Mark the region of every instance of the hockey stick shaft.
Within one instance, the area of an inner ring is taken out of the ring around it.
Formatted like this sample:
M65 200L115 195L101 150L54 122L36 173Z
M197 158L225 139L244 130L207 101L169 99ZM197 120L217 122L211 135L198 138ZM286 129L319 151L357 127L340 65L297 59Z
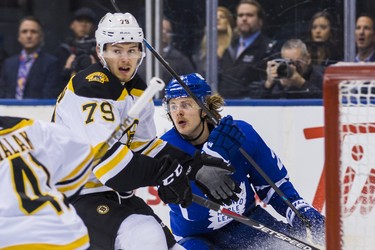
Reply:
M210 118L217 125L219 121L216 118L209 110L192 92L188 87L181 79L178 74L174 71L164 59L151 45L144 37L143 41L145 45L158 60L166 69L180 84L185 90L193 99L200 107ZM116 0L111 0L111 2L114 8L117 12L122 12L116 3Z
M211 111L203 104L201 100L196 97L195 95L189 88L181 79L177 74L152 46L144 39L144 42L146 46L152 53L161 63L166 69L179 83L189 95L200 107L210 118L216 126L218 124L218 120L213 115ZM265 180L275 191L300 219L304 222L306 226L310 228L310 224L308 222L288 199L285 195L276 185L269 177L253 159L241 146L239 149L241 153L254 167L258 172Z
M220 122L212 113L203 103L200 99L198 99L194 93L190 89L181 79L180 77L165 60L151 45L144 37L143 41L145 45L150 51L166 69L179 83L189 95L199 106L207 115L212 121L216 125ZM275 191L282 199L291 210L303 221L307 228L311 227L310 223L307 220L295 207L288 199L285 195L276 185L269 177L252 158L241 146L240 151L243 156L251 163L258 172L265 180ZM111 0L111 2L116 11L121 13L120 9L117 5L115 0Z
M214 202L206 199L193 193L193 202L197 203L197 204L214 211L219 212L237 221L269 235L279 240L281 240L295 247L306 250L310 249L311 250L319 250L319 249L292 236L284 234L265 226L262 224L252 219L233 212Z
M160 78L153 77L150 81L150 83L146 89L129 110L126 118L123 122L119 124L107 140L101 145L94 158L94 165L97 165L108 150L110 148L122 137L125 130L129 128L134 121L147 104L150 99L159 91L160 91L164 88L165 84Z

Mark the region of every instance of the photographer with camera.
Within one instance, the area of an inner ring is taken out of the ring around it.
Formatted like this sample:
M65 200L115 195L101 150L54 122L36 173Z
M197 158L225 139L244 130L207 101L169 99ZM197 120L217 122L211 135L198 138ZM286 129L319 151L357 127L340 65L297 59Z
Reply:
M324 67L316 65L312 65L310 56L306 46L300 39L290 39L283 44L281 51L281 59L275 59L267 62L267 79L264 84L265 93L264 97L273 98L322 98L322 85L323 81Z
M93 35L96 28L97 18L95 13L91 8L83 7L75 11L73 19L70 25L70 28L73 33L73 36L68 38L62 43L60 45L55 54L60 60L62 72L61 73L62 86L65 86L71 76L90 65L95 63L98 61L95 50L96 45L96 41Z

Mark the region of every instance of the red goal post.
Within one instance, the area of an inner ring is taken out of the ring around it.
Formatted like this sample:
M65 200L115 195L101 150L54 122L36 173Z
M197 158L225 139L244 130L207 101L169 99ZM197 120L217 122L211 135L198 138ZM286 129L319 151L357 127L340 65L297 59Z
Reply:
M325 159L326 173L325 177L326 197L326 238L328 250L353 249L375 249L375 191L375 64L371 63L366 64L360 63L340 63L327 68L324 77L323 95L324 101L325 143Z

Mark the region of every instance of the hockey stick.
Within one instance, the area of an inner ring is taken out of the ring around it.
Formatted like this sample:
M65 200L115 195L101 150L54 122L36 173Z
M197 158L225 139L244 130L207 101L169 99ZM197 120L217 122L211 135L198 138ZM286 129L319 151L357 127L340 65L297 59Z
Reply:
M200 99L198 99L195 95L189 88L181 79L179 76L165 60L147 41L144 37L143 41L145 45L150 51L166 69L179 83L189 95L207 115L212 121L216 125L220 122L212 113L203 103ZM311 228L309 221L303 216L288 199L285 195L268 176L252 158L241 146L239 150L244 157L251 163L256 170L275 191L282 199L286 204L301 220L305 224L307 228ZM116 11L121 13L121 11L117 5L115 0L111 0L111 2Z
M236 213L231 211L216 203L195 194L193 194L193 201L201 206L223 214L239 222L249 226L257 230L267 234L275 238L283 241L298 248L306 250L320 250L317 248L296 238L277 231L270 228L252 219Z
M97 165L108 150L110 148L122 137L124 132L133 124L135 119L136 119L147 104L149 100L153 98L156 93L164 88L165 84L160 78L154 77L150 80L150 83L146 89L129 110L126 118L123 122L119 124L106 141L100 145L98 150L95 155L94 160L94 165Z

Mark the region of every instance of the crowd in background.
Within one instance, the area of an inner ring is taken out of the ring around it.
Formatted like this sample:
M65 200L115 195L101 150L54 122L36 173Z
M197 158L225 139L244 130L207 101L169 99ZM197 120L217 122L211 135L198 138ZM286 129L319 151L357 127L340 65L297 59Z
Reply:
M320 9L313 13L303 12L308 15L308 25L297 28L300 23L294 23L294 29L299 31L293 33L291 23L286 18L284 23L275 28L275 24L269 21L277 18L277 7L281 8L282 3L270 9L268 1L240 0L235 6L228 4L217 8L217 32L218 92L226 99L293 98L322 98L323 73L327 66L343 60L343 32L342 21L337 9L331 8ZM16 55L9 55L4 47L0 52L1 73L0 84L0 98L31 99L55 99L73 75L90 64L98 62L95 49L94 31L99 21L97 13L90 8L84 7L76 10L70 23L72 36L64 39L58 47L48 52L44 51L45 31L37 16L26 16L20 20L18 28L18 42L22 48ZM179 75L197 72L205 76L207 50L206 46L207 36L204 25L200 30L202 35L194 37L194 44L184 45L180 40L183 35L179 21L170 12L166 13L162 21L162 47L160 53L163 57ZM363 13L357 15L355 32L356 54L355 62L375 61L375 45L374 20L371 15ZM162 66L161 78L167 83L173 78ZM145 69L143 65L139 70L140 76L145 79ZM163 9L167 10L173 6L170 0ZM288 6L284 6L282 12L289 12ZM202 22L193 16L192 21Z

